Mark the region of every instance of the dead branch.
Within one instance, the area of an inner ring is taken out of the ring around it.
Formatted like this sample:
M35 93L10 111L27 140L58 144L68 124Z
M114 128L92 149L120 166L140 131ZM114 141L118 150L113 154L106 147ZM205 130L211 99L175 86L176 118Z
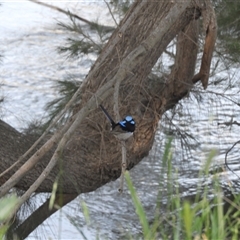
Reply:
M203 11L202 9L203 23L203 28L206 34L205 39L204 49L201 64L200 71L193 77L192 82L195 83L199 81L199 79L202 83L204 89L206 89L208 85L208 81L210 72L211 61L213 53L217 35L217 24L215 12L211 3L210 0L206 0L205 3L206 3L206 7Z
M71 11L66 11L60 8L46 3L47 2L42 2L35 0L30 0L28 1L33 2L40 5L47 7L60 12L65 14L69 16L77 19L92 26L94 23L88 20L77 15L70 12Z

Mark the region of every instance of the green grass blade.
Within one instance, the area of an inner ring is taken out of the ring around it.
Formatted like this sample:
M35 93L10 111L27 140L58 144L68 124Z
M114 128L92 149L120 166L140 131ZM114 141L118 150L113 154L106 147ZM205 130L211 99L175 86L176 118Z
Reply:
M135 189L131 180L130 175L128 171L126 171L125 176L125 177L127 184L128 188L130 192L135 209L137 214L139 218L139 220L142 226L143 231L144 239L151 239L150 233L151 235L151 233L148 221L147 220L146 214L140 201L137 195L137 193Z
M5 197L0 200L0 222L8 219L8 218L11 214L18 201L17 196L15 195L10 195L12 196Z

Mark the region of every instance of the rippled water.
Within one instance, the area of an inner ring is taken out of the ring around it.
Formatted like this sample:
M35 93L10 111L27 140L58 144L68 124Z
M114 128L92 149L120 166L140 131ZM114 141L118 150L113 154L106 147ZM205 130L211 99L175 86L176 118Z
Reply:
M1 94L5 97L1 112L4 120L19 129L26 126L26 121L44 118L44 104L56 97L57 92L54 88L54 80L63 80L69 73L80 79L87 73L94 56L84 59L85 67L81 67L81 63L64 58L57 53L56 48L65 43L66 33L56 26L56 21L62 21L67 20L65 16L41 6L25 1L17 3L5 2L0 8L1 52L4 56L0 73ZM176 114L171 122L174 126L173 158L172 162L174 169L177 173L176 181L179 185L184 196L192 194L199 182L198 173L205 163L208 154L212 149L216 150L217 154L212 165L223 165L225 153L239 137L239 125L227 126L221 123L232 121L239 121L239 107L226 99L222 99L219 95L202 93L202 99L198 100L192 94L180 102L178 107L181 108L181 114ZM104 239L119 239L128 232L132 234L139 233L141 229L129 194L126 189L121 196L117 192L119 184L118 180L105 185L92 193L84 194L47 220L27 239L46 239L50 238L67 239L82 239L84 233L88 239L95 239L99 235ZM150 220L153 219L159 188L159 182L166 180L166 174L160 175L162 171L162 152L164 147L169 126L172 113L168 112L164 117L156 136L154 145L149 155L137 166L130 172L136 189ZM106 7L103 3L79 2L53 2L62 7L80 9L78 14L89 19L96 19L98 15L100 20L110 22L106 15ZM231 153L228 159L233 169L239 170L238 161L240 144ZM239 102L238 89L225 90L211 86L208 91L231 94L235 101ZM91 225L86 224L80 206L82 199L86 202L90 212ZM178 133L184 131L192 137L185 138L186 142L181 142ZM238 79L239 74L236 67L226 74L235 74L234 79ZM222 176L223 182L227 174L223 172ZM187 148L187 143L191 147L186 151L181 150ZM80 227L81 233L77 230L76 225ZM202 91L200 84L196 89ZM211 181L211 176L204 181ZM230 173L228 177L236 178ZM240 175L240 171L235 172ZM164 203L164 193L162 199Z

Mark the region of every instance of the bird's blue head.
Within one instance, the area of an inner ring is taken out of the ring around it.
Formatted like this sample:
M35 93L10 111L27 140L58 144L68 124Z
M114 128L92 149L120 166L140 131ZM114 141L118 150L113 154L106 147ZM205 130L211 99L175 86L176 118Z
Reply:
M134 132L135 128L135 123L134 119L130 116L126 116L123 120L118 123L120 126L122 130L129 132Z

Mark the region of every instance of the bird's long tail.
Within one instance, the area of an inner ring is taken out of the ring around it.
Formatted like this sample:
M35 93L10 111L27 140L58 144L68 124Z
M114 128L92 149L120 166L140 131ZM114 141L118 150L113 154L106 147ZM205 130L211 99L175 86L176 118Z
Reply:
M113 130L117 124L116 124L108 113L106 109L100 104L101 105L99 105L102 110L108 119L111 123L112 127Z

